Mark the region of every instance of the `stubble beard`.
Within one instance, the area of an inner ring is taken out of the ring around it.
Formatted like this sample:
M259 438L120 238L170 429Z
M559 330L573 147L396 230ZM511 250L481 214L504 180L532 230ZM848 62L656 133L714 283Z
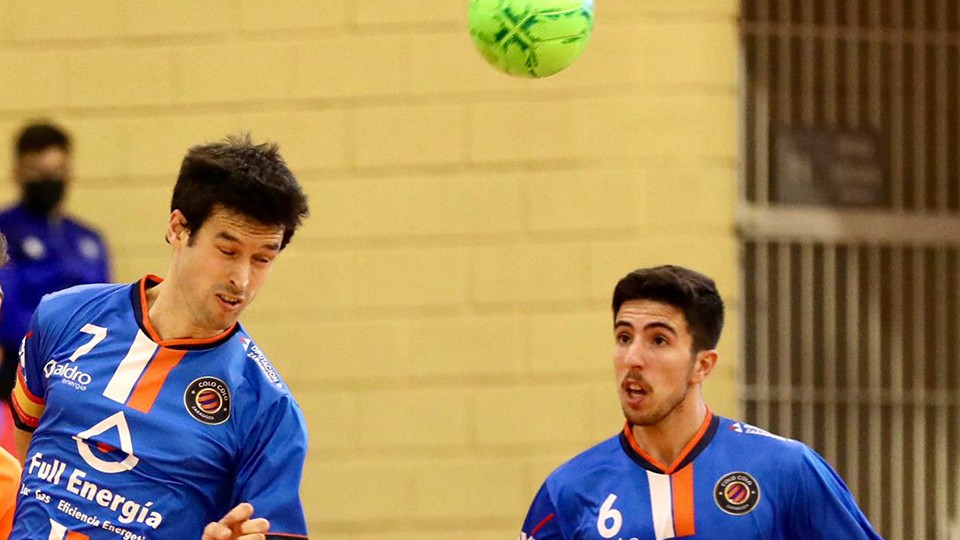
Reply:
M685 384L681 392L672 397L652 410L647 412L640 412L629 410L625 404L621 403L622 410L627 421L634 426L651 426L659 424L681 405L685 400L690 390L690 384ZM686 381L689 381L692 375L694 367L693 361L691 363L686 376ZM652 397L652 391L648 397Z
M689 387L685 386L682 392L675 396L667 402L661 404L651 411L645 412L638 412L629 410L625 405L621 405L625 417L630 424L636 426L650 426L658 424L666 418L678 407L683 403L689 391Z

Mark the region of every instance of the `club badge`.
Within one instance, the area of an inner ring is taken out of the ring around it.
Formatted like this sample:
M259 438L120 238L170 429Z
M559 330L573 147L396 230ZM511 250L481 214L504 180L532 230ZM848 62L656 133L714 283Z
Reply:
M732 472L722 477L715 486L714 493L716 504L726 513L737 516L744 515L752 511L757 505L760 499L760 491L759 484L750 474L743 472Z
M201 377L190 383L184 395L184 404L188 412L197 420L205 424L214 425L222 424L229 418L231 407L231 398L229 389L223 381L214 377Z

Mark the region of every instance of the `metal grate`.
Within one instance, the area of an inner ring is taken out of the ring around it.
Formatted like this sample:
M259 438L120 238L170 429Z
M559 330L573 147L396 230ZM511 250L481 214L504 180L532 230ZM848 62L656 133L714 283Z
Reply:
M770 203L770 133L771 129L810 127L869 131L878 134L888 154L891 211L930 212L955 215L960 213L960 151L960 68L960 11L957 0L744 0L741 23L746 78L745 129L745 201L762 206Z
M810 444L835 465L880 533L891 540L960 538L960 463L960 227L960 0L743 0L741 16L744 78L742 147L743 160L740 225L743 262L744 410L749 421ZM790 206L775 202L776 175L771 174L772 134L785 129L870 132L877 137L884 152L889 197L881 208L861 209Z
M752 276L744 289L746 326L745 341L745 415L752 421L809 443L837 467L880 533L890 539L945 538L950 516L956 516L958 488L955 460L960 451L960 378L955 376L960 365L960 345L954 337L960 332L960 247L945 245L911 246L877 243L833 243L754 238L744 243L744 265Z

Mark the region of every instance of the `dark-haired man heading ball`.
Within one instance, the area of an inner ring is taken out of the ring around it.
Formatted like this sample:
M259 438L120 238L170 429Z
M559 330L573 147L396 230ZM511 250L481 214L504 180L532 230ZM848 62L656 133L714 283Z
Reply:
M716 347L723 324L723 303L712 280L696 272L673 265L633 271L618 282L613 295L615 365L620 403L627 421L621 433L579 455L550 474L534 500L520 534L521 540L644 539L696 538L703 540L810 540L821 539L872 540L879 539L838 475L821 457L804 444L779 437L754 427L714 415L702 400L701 385L718 362Z
M308 212L305 195L273 145L255 145L247 138L228 138L225 142L194 147L185 156L173 194L165 238L174 250L166 279L150 275L133 284L80 286L47 296L37 310L21 347L18 379L12 401L20 430L18 444L25 462L12 539L151 538L217 538L305 538L306 526L298 493L308 441L303 416L285 384L237 319L258 293L276 259Z

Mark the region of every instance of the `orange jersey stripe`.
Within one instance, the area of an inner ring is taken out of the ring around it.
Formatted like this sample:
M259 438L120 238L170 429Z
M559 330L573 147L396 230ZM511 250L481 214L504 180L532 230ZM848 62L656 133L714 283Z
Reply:
M66 536L64 540L89 540L89 536L75 531L68 531Z
M155 356L136 385L127 403L130 407L145 413L149 413L167 377L172 369L176 367L187 351L161 348Z
M692 463L671 475L674 520L676 536L682 537L695 535L694 502L694 467Z

